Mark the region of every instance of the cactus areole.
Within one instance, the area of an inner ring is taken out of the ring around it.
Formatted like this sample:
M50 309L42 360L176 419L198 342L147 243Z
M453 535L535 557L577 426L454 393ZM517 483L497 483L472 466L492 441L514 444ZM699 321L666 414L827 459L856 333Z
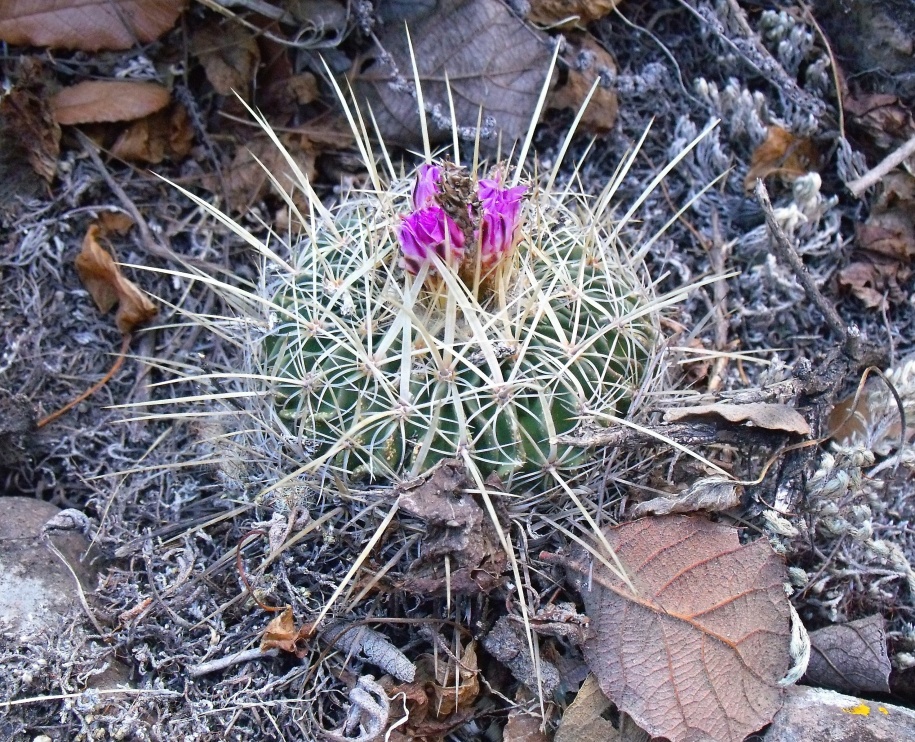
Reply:
M288 430L308 446L315 469L326 466L349 478L396 481L421 474L443 459L459 457L476 466L482 477L495 474L512 487L534 487L560 475L568 478L588 464L588 452L559 440L582 424L624 413L641 382L657 335L646 289L588 198L575 191L550 192L535 182L507 187L505 165L483 174L443 162L423 165L410 177L395 180L388 189L351 192L324 221L315 221L293 250L293 273L281 276L267 292L277 310L263 347L263 372L274 381L275 405Z

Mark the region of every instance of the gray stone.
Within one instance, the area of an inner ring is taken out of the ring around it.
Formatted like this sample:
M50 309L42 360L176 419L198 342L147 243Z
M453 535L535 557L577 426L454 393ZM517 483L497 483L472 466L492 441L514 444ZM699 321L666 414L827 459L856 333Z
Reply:
M786 693L784 705L761 738L765 742L900 742L904 740L915 740L915 711L890 704L868 701L829 690L794 685Z
M16 496L0 496L0 629L23 635L32 635L70 613L81 612L77 586L73 576L41 539L42 526L60 511L56 506L40 500ZM88 592L94 589L95 571L80 561L90 544L85 537L75 532L59 532L52 535L53 542L67 560L80 580L84 590Z

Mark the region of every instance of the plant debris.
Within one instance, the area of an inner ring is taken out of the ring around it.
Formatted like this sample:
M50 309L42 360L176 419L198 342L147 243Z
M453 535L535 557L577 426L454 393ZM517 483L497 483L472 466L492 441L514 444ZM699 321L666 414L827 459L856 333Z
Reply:
M569 559L558 558L581 593L593 629L582 650L606 695L650 734L677 742L703 735L725 742L739 742L772 720L782 701L778 682L788 670L789 610L783 587L786 577L784 564L764 539L740 547L735 529L695 517L669 516L639 520L606 531L605 535L627 571L632 587L598 563L592 563L584 549Z
M810 633L811 655L804 679L808 684L830 688L854 694L890 692L889 680L891 665L886 648L885 622L881 615L874 615L854 621L825 627Z

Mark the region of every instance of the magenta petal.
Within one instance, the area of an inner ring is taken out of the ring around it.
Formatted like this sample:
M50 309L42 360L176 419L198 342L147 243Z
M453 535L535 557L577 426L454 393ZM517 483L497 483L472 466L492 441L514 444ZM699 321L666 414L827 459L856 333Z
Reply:
M481 225L478 237L481 245L481 263L484 268L489 268L512 251L517 241L521 218L521 199L528 188L524 186L502 189L499 179L481 179L478 184L478 194L482 208Z
M428 164L424 164L419 167L413 193L413 200L414 208L418 210L432 206L436 204L435 195L439 192L437 184L441 178L441 169L437 166Z
M432 253L453 266L459 265L464 253L464 235L453 220L438 206L431 206L412 213L406 216L400 226L399 235L403 256L403 267L414 275L418 273L424 263L430 262ZM448 238L446 242L446 227Z

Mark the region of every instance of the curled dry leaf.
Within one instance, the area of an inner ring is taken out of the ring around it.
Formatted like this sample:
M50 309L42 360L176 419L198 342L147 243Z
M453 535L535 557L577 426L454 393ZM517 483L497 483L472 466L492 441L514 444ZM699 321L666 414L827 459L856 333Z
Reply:
M190 47L203 65L207 78L218 94L225 96L236 94L247 100L247 94L254 79L257 67L260 61L260 53L254 34L240 24L226 21L220 24L212 23L203 26L192 36Z
M823 686L854 694L870 692L890 693L889 676L892 668L887 652L884 620L881 615L875 615L843 624L833 625L810 633L811 653L804 680L809 684Z
M112 155L121 159L156 164L167 158L174 160L180 160L189 154L193 143L194 134L186 108L178 102L166 108L132 123L119 136L111 148Z
M400 586L406 591L428 596L445 595L449 590L452 595L468 595L489 592L502 583L502 574L508 561L491 520L469 491L472 484L462 462L458 460L445 460L419 481L403 486L400 498L400 510L425 521L426 527L421 552L423 556L410 566Z
M847 288L869 308L887 308L888 303L902 303L910 297L905 285L912 273L912 263L915 258L915 178L904 172L893 172L881 181L881 194L874 205L867 221L856 228L857 249L852 263L838 273L839 283Z
M651 514L660 515L697 512L698 511L719 512L731 509L739 504L743 488L734 482L720 477L712 476L695 480L686 493L678 497L658 497L638 505L633 510L633 517L640 517Z
M526 132L548 70L550 59L549 45L545 36L527 26L497 0L476 0L472 2L442 0L433 14L410 21L410 31L426 108L430 139L435 143L450 141L452 136L445 75L450 81L458 125L474 135L481 107L485 130L494 144L500 131L504 142L512 142ZM403 22L389 24L379 36L380 49L374 57L357 59L354 65L353 86L357 99L368 103L377 121L380 135L387 142L417 147L422 141L413 82L412 64Z
M563 57L568 60L574 60L569 66L565 79L558 82L548 98L547 106L552 109L571 109L578 112L596 79L601 81L581 119L580 127L589 133L601 134L609 132L614 126L618 109L617 95L609 82L617 72L616 61L590 33L576 33L567 39L568 49Z
M61 125L72 125L88 123L130 121L146 116L165 107L170 102L170 94L167 88L157 83L148 82L108 80L104 81L87 81L63 89L51 98L51 107L56 121Z
M676 422L694 419L719 418L728 422L749 425L775 431L782 431L799 435L810 435L811 429L804 417L793 408L787 405L771 403L730 404L725 402L713 404L679 408L672 408L665 411L664 418L665 422Z
M602 716L613 706L601 690L596 677L591 673L582 685L571 705L566 709L556 733L554 742L615 742L620 735L611 722Z
M442 720L471 708L479 696L480 688L478 677L479 673L475 642L471 641L462 651L456 662L454 657L442 658L427 654L420 656L417 660L417 676L424 681L426 691L430 699L430 710L435 719Z
M56 173L61 132L50 110L47 91L50 76L38 60L31 57L22 57L11 76L17 83L6 95L0 97L0 222L10 221L25 208L24 203L47 192L47 186L53 179Z
M298 643L303 637L303 629L296 627L291 606L287 605L284 610L272 618L263 632L260 648L262 653L275 648L298 656L300 648Z
M186 0L8 0L0 5L0 39L11 44L41 46L89 51L127 49L139 43L150 43L172 27L187 4Z
M531 0L527 18L536 23L544 25L553 25L566 21L572 22L578 25L584 25L605 16L618 4L620 0Z
M795 136L781 127L771 126L768 130L766 140L757 147L752 156L750 169L745 178L744 189L751 193L755 187L757 179L765 180L771 176L777 176L784 182L789 183L811 171L819 171L819 153L812 140Z
M75 265L81 281L89 292L100 311L107 314L116 304L118 307L115 318L118 329L125 335L130 334L136 329L151 320L157 313L157 308L133 282L124 277L111 255L99 244L100 228L98 224L91 224L87 231L80 254L76 258Z
M549 697L561 682L560 673L555 666L541 657L539 667L535 667L530 655L528 644L523 627L514 622L510 616L502 616L496 622L492 629L483 639L483 646L490 655L507 667L515 678L529 688L533 693L537 693L539 668L540 691L543 697Z
M605 532L609 542L623 564L636 592L583 550L566 559L548 554L541 555L548 561L563 563L582 595L593 630L582 651L606 696L648 733L677 741L708 739L724 742L739 742L769 722L782 703L782 688L777 684L789 668L790 612L783 585L787 578L784 562L763 538L741 547L736 529L695 517L665 516L631 522Z

